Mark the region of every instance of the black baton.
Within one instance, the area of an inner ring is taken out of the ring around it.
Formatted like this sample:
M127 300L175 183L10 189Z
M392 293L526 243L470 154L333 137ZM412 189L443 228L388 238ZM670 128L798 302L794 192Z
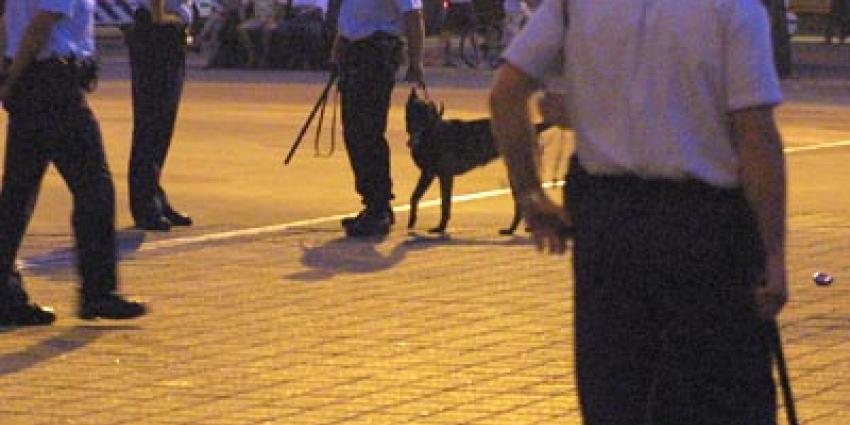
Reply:
M776 320L771 320L767 327L769 342L769 346L775 357L778 369L781 391L789 425L799 425L798 421L791 387L786 364L783 352L781 339L778 326Z
M316 114L321 109L323 110L330 90L338 78L338 72L335 66L329 77L328 81L319 98L313 108L306 121L302 127L294 143L284 161L284 165L288 165L294 155L295 152L299 146L305 134Z

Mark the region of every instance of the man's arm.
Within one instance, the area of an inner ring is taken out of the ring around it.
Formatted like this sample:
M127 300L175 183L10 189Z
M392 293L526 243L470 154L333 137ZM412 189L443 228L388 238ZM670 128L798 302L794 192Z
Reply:
M781 138L774 119L772 107L766 106L745 109L730 113L732 133L734 146L739 156L741 186L755 214L766 257L764 274L756 289L756 302L760 315L765 319L772 319L777 315L788 299L785 250L786 220L786 170Z
M165 0L151 0L151 10L152 20L154 24L160 25L167 24L182 23L181 19L177 14L166 11L165 6Z
M565 249L565 230L572 225L563 208L551 201L543 192L539 169L537 136L531 122L529 104L530 99L540 84L532 77L510 63L506 63L499 69L490 97L490 106L492 117L492 130L508 170L508 174L516 201L520 207L531 230L536 244L539 250L548 250L553 253L563 253Z
M10 66L7 68L5 78L0 89L0 100L5 100L11 89L18 80L24 71L37 57L48 41L54 26L63 16L61 13L45 11L38 11L35 15L26 29L18 50Z
M403 14L403 21L405 37L407 42L408 68L405 77L406 82L424 83L423 60L424 28L424 22L423 15L421 10L411 10Z

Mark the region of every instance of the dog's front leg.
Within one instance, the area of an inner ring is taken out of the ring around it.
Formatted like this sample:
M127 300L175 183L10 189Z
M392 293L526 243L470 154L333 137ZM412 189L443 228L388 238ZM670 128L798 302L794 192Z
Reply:
M522 213L514 195L514 215L510 225L508 228L500 229L499 232L502 235L513 235L515 232L519 224L522 219Z
M441 195L441 216L439 226L428 231L432 233L444 233L446 229L450 217L453 185L453 175L438 175Z
M408 225L408 229L412 229L414 227L417 217L418 204L424 194L430 186L436 176L433 172L423 170L421 174L418 182L411 197Z

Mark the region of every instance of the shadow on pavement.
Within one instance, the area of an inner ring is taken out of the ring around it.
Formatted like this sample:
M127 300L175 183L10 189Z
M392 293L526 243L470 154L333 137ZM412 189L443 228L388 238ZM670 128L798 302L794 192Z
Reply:
M310 269L283 276L285 279L306 282L313 282L330 279L339 274L358 274L373 273L388 269L401 262L409 252L427 249L440 246L487 246L500 247L531 244L529 237L513 236L498 240L454 239L449 234L423 236L412 232L408 238L394 246L389 252L381 252L376 248L384 240L376 239L360 239L338 238L321 245L313 247L302 245L301 263Z
M23 258L23 269L36 274L43 275L63 275L67 273L72 273L75 262L75 251L73 247L57 248L46 253ZM118 255L120 260L129 256L136 252L144 241L145 237L145 233L141 231L130 229L126 229L117 232Z
M141 329L134 326L76 326L65 331L15 353L10 353L0 356L0 376L10 375L32 367L40 363L59 357L86 346L90 344L106 333L114 331L131 331ZM0 333L24 329L25 328L8 328Z

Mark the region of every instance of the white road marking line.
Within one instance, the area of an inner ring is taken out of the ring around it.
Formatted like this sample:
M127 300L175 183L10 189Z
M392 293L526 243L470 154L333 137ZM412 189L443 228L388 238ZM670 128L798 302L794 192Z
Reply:
M850 146L850 140L839 141L819 144L814 145L786 148L784 150L785 153L793 153L809 151L837 147Z
M201 235L190 236L143 243L135 252L153 252L161 250L252 236L281 232L287 230L338 221L355 213L341 214L272 225ZM503 188L452 196L452 203L460 203L502 196L510 194L510 188ZM814 145L789 148L785 148L784 152L788 154L823 149L850 146L850 140L839 141ZM67 254L56 253L49 258L40 258L33 262L19 261L19 268L24 269L36 267L40 264L51 264L57 260L62 260ZM427 208L440 206L440 199L433 199L420 202L419 208ZM551 188L564 185L564 181L544 182L544 188ZM393 207L395 212L405 212L410 210L410 204Z

